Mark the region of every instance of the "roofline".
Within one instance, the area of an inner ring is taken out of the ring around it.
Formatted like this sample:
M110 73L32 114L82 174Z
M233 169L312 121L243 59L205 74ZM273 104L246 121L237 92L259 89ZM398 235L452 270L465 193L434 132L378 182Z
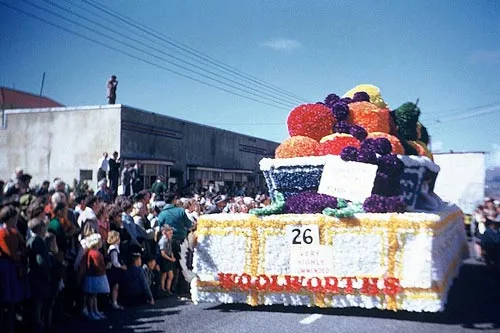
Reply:
M58 104L63 105L63 104L52 99L43 95L37 95L33 93L10 88L2 86L0 86L0 90L8 90L24 94L27 94L35 97L42 98L46 99L56 104Z
M34 108L28 108L6 109L4 110L5 114L15 114L45 112L51 112L74 111L80 111L100 109L105 109L120 108L123 106L120 104L115 104L111 105L107 104L105 105L78 106L68 107L67 106L61 107L56 107Z
M82 111L100 109L116 109L114 108L126 109L140 112L152 114L182 122L215 129L247 137L247 138L259 140L279 145L279 142L277 142L266 139L245 134L236 132L218 127L213 126L195 122L166 115L153 112L122 104L105 104L103 105L77 106L72 106L70 107L66 106L62 107L30 108L8 109L4 109L4 116L8 114L21 114L26 113L49 112L76 111Z
M148 111L133 107L126 105L122 105L124 108L140 112L148 113L151 114L151 113L159 116L179 121L186 123L197 125L224 131L242 136L244 136L248 138L264 141L278 145L279 145L279 143L274 141L241 133L209 125L195 122L162 114L156 113L157 112Z
M432 152L433 155L437 155L452 154L488 154L488 152L482 151L454 151L450 152Z

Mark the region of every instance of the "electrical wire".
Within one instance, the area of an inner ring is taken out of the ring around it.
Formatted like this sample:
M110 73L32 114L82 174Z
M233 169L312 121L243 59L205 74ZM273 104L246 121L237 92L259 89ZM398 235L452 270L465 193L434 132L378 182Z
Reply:
M225 82L219 79L211 77L211 76L194 70L182 65L176 63L167 59L160 57L150 52L139 48L127 42L120 41L120 43L136 51L144 53L152 57L182 69L186 71L216 82L242 92L246 94L261 98L269 102L278 104L280 108L284 106L288 109L293 106L281 103L274 100L241 88ZM109 40L116 41L116 38L107 34L101 32L97 30L84 25L78 22L63 16L51 10L37 5L28 1L24 0L25 3L31 6L46 12L59 18L63 20L67 21L80 27L90 31L102 37L103 36L109 39Z
M196 59L201 59L225 71L236 75L240 78L242 78L266 87L285 96L294 98L301 103L306 103L308 100L271 84L265 82L242 72L213 58L198 51L186 45L176 41L154 30L127 16L118 14L104 5L86 0L82 0L82 2L87 4L92 7L113 17L124 23L133 27L147 34L152 36L165 43L196 57Z

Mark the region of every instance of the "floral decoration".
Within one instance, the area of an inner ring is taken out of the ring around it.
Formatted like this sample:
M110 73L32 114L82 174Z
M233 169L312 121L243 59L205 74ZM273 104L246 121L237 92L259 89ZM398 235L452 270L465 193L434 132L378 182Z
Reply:
M349 108L347 103L341 102L336 102L332 107L332 113L335 119L338 121L346 120L348 118L349 112Z
M362 84L358 85L352 89L345 93L343 97L353 97L356 92L365 92L369 95L370 99L370 102L376 105L381 108L386 108L388 107L381 95L380 89L377 87L373 85L369 84Z
M354 93L353 98L353 102L370 102L370 97L367 92L361 91L357 91L359 92Z
M321 139L318 155L340 155L343 149L348 146L358 148L360 147L360 142L350 134L335 133Z
M286 200L285 207L285 213L304 214L312 214L321 213L326 207L337 208L337 198L324 194L320 194L312 191L306 191L290 197Z
M283 212L285 207L285 198L283 194L284 193L276 192L273 198L273 202L269 205L262 208L256 208L250 209L249 213L252 214L259 215L257 216L264 215L270 215L279 214Z
M384 196L376 194L372 194L371 196L366 199L363 204L363 208L365 212L370 213L385 213L392 212L401 213L406 210L406 205L400 196Z
M360 141L363 141L368 135L367 131L362 127L358 125L352 125L351 124L349 133Z
M420 141L407 141L407 144L414 148L417 152L419 156L425 156L433 160L433 156L432 154L427 147L427 146L424 142Z
M275 153L276 158L287 158L305 156L313 156L318 155L320 144L315 140L309 137L305 136L292 136L279 145L276 150Z
M290 113L287 120L288 131L291 136L306 136L314 139L317 141L327 135L332 133L332 130L335 120L332 114L331 109L324 105L320 104L303 104L293 109Z
M381 109L374 104L367 102L354 102L348 105L350 111L348 119L350 123L362 126L368 133L373 132L380 132L389 133L389 113L386 109Z
M374 143L375 153L376 153L380 155L385 155L389 154L392 150L392 146L389 140L385 138L381 137L374 139Z
M378 171L383 173L391 177L399 178L402 173L404 169L404 164L396 155L392 154L387 154L378 158Z
M350 129L351 125L346 121L341 120L343 121L339 121L334 125L333 129L335 133L339 133L350 134Z
M396 137L392 135L386 133L380 132L372 132L367 135L367 138L375 139L378 138L386 138L390 143L392 148L391 152L395 154L404 154L404 149L399 139Z
M350 146L343 148L343 149L340 155L343 161L357 161L358 159L359 150L355 147Z
M324 104L328 107L332 109L336 102L337 103L340 99L340 97L334 93L331 93L333 94L329 94L324 100Z

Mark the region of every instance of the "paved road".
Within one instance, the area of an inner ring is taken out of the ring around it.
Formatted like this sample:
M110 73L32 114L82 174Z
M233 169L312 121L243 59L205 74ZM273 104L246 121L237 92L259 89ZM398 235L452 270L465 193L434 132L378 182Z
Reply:
M426 313L396 312L353 308L345 309L325 309L301 307L267 306L252 307L245 305L223 304L206 304L194 305L188 300L179 300L175 298L160 299L155 306L142 306L126 309L122 312L110 312L107 320L98 322L79 321L69 322L59 326L59 332L84 333L111 332L187 332L191 333L248 332L350 332L474 332L481 330L500 333L500 329L492 329L492 323L500 318L500 276L489 271L484 265L469 259L464 265L450 292L448 305L444 313ZM473 328L465 328L464 324L472 324Z

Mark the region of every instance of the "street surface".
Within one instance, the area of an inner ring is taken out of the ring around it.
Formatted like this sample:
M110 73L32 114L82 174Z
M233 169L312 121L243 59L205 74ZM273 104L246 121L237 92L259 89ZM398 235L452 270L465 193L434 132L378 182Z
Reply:
M187 299L167 298L158 300L155 306L141 306L120 311L108 312L108 319L97 322L84 321L80 319L66 322L58 326L59 332L84 333L111 332L178 332L199 333L232 332L247 333L278 332L391 332L437 332L441 333L452 332L474 332L481 330L492 332L500 332L500 328L493 328L492 324L495 320L500 321L500 274L489 271L485 265L469 258L464 264L450 292L446 310L442 313L429 313L395 312L354 308L342 309L326 309L302 307L268 306L251 307L247 305L235 304L203 304L195 305Z

